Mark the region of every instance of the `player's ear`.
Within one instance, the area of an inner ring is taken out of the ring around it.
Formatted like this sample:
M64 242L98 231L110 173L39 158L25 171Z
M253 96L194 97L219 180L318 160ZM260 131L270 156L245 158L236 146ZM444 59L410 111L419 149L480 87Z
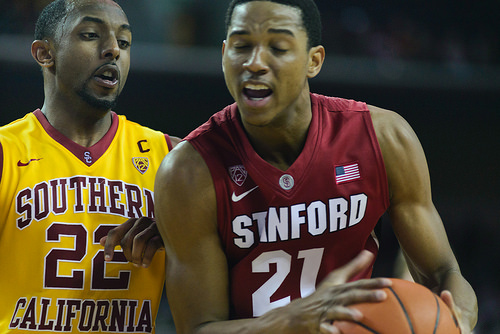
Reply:
M225 40L223 40L222 47L222 58L223 58L226 51L226 47L227 41ZM225 72L224 63L223 61L222 63L222 69L223 73Z
M42 67L47 68L54 66L54 52L52 47L52 43L46 40L35 40L32 44L31 49L31 53L36 62Z
M320 71L324 62L325 56L325 50L323 46L321 45L317 45L319 46L312 47L309 51L309 59L308 72L307 74L308 78L312 78L316 76Z

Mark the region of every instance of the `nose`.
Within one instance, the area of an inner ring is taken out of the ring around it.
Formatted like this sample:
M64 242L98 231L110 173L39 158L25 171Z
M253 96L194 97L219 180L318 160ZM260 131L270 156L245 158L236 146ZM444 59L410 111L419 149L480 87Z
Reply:
M266 61L266 52L262 46L256 46L252 51L249 57L243 65L246 70L253 73L263 74L268 72L269 68Z
M111 35L106 39L103 44L102 52L101 57L106 58L114 60L118 60L120 56L120 49L118 43L118 41L115 36Z

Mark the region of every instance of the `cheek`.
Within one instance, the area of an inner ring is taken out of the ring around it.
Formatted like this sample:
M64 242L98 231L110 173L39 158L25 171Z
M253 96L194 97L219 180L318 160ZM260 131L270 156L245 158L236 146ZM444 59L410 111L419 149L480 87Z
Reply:
M298 66L292 67L289 68L289 70L281 73L279 80L283 82L286 86L288 90L292 91L299 90L304 86L304 84L307 80L307 72L302 67Z
M75 78L82 76L89 72L90 64L90 58L84 54L75 52L69 55L66 54L62 55L56 59L56 69L61 76L71 76Z
M121 79L125 79L122 81L125 81L127 79L130 67L130 65L125 65L127 66L122 66L120 69L120 70Z
M223 65L222 68L225 81L227 86L230 91L232 91L232 87L233 85L237 85L238 80L237 71L235 67L229 62L227 61L223 61Z
M236 62L230 58L223 57L222 64L223 73L228 76L231 76L234 72Z
M85 75L88 71L88 67L82 66L82 62L74 59L70 62L64 59L60 59L56 64L56 76L59 80L67 83L68 84L76 85L80 85L80 82L85 80L84 78L89 75Z

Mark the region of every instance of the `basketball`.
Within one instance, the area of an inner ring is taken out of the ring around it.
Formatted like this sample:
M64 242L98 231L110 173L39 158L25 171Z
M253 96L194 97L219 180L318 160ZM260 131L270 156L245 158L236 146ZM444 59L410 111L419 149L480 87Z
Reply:
M361 311L365 317L359 322L349 322L343 321L334 323L344 334L425 334L460 334L460 331L450 310L440 297L424 286L413 282L399 279L390 279L394 282L391 287L385 289L388 296L386 300L378 303L362 303L351 306Z

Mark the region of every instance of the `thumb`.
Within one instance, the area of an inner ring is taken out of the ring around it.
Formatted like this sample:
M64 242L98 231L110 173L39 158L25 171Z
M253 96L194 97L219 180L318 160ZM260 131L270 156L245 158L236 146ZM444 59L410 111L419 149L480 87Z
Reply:
M464 330L463 325L460 320L460 311L456 306L454 302L453 296L449 290L444 290L440 293L440 297L450 310L454 319L459 326L461 331L461 333L467 334L471 331L468 332Z
M349 262L343 266L335 270L328 275L327 279L329 283L334 285L346 283L358 274L367 269L374 259L375 255L369 251L364 250Z

